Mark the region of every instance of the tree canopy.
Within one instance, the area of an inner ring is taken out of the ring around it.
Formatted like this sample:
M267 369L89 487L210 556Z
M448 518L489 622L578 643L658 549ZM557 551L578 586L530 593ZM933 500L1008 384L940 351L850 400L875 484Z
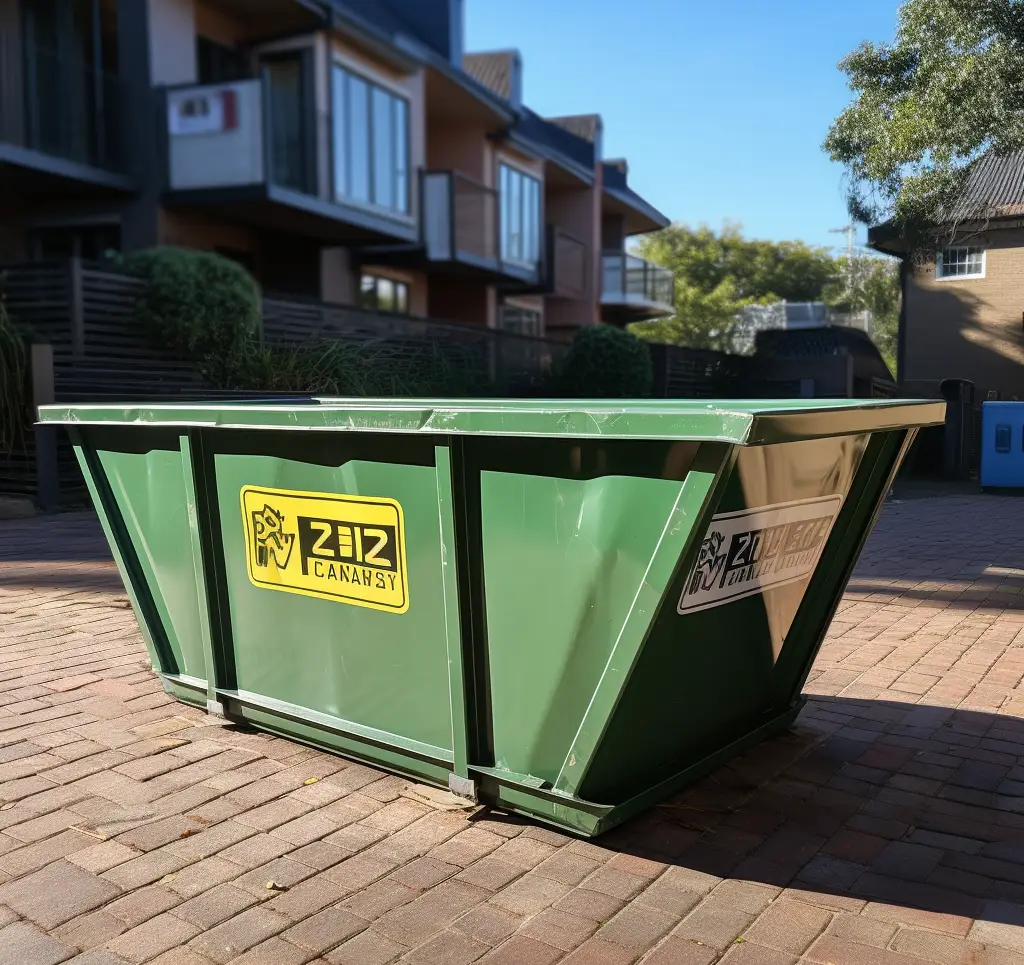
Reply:
M861 222L876 223L891 219L901 230L912 248L924 247L965 183L969 164L988 151L1000 156L1024 147L1024 0L906 0L899 9L895 39L887 43L865 42L840 62L840 69L846 73L854 99L834 122L823 145L829 156L847 167L850 213Z
M704 225L695 229L679 223L645 238L638 249L642 257L674 270L676 314L668 319L633 326L636 334L649 339L697 347L727 350L732 347L732 333L738 313L747 305L789 301L819 301L826 285L837 276L836 263L827 250L796 241L775 242L743 238L741 225L728 221L719 233Z
M894 366L900 290L897 264L893 259L874 257L834 258L828 249L796 241L776 242L744 239L740 224L727 222L719 233L704 225L695 229L679 223L643 239L638 250L643 257L673 270L675 277L675 314L669 318L631 325L632 333L651 341L728 351L736 348L737 320L745 307L787 301L824 301L837 312L872 311L873 336L890 367Z

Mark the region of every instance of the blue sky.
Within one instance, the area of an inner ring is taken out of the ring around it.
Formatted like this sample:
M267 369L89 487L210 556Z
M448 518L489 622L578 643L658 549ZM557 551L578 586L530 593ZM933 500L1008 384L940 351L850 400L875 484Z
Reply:
M742 222L747 236L780 240L798 238L815 244L840 246L846 239L828 231L848 223L842 192L842 168L829 162L820 147L832 118L849 102L849 93L836 62L864 39L887 40L893 36L899 0L713 0L466 0L467 50L519 49L524 57L524 100L543 116L597 112L604 116L605 157L629 157L631 185L674 220L719 226L725 218Z

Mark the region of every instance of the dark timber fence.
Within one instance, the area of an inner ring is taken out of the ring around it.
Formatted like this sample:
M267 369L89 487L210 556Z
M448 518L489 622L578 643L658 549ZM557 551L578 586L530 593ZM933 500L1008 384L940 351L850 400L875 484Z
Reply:
M0 294L11 317L28 331L31 344L26 413L47 402L117 402L282 396L281 392L221 391L208 389L195 365L156 346L135 319L134 307L142 282L120 271L74 259L62 262L0 266ZM262 308L264 345L285 349L317 342L346 342L396 367L415 359L440 360L450 370L505 396L533 396L568 348L567 344L494 331L484 327L403 316L297 298L266 295ZM655 398L728 398L843 397L895 394L895 387L883 379L855 379L855 361L848 353L799 358L744 356L664 345L651 345ZM48 508L85 502L84 485L66 435L51 429L30 431L10 453L0 452L0 495L25 496Z

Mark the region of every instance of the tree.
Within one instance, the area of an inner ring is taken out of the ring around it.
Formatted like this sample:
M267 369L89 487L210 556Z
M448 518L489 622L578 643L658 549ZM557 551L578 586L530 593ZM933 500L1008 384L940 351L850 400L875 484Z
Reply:
M854 96L852 103L835 119L823 146L832 159L846 165L849 179L849 206L852 217L864 223L876 223L892 219L912 249L927 248L946 212L964 187L971 163L988 151L1000 156L1024 147L1024 0L906 0L899 9L896 37L891 43L864 43L840 62Z
M897 343L901 292L898 261L883 257L857 257L850 259L844 257L837 260L840 277L825 287L822 298L833 311L840 312L870 311L871 315L871 336L894 376L896 371Z
M741 310L750 305L783 301L819 301L825 286L836 276L836 264L826 249L814 247L799 241L774 242L744 239L739 223L727 222L719 233L704 225L696 229L678 223L641 241L639 253L651 261L673 270L675 277L675 315L667 319L633 325L631 330L644 339L726 351L732 347L732 329Z

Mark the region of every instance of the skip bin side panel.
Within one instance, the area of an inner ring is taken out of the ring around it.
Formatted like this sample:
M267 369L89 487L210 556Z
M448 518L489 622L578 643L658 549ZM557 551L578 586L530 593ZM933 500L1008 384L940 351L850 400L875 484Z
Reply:
M161 629L160 633L170 650L171 661L163 660L156 669L201 681L206 679L206 659L203 651L200 608L201 598L196 579L185 475L177 430L148 426L141 429L132 427L90 428L83 433L103 477L103 485L117 509L118 519Z
M372 736L387 743L391 734L450 761L452 753L452 720L449 696L446 615L433 439L332 433L245 432L223 430L207 434L204 443L212 470L220 539L217 571L223 575L235 700L250 706L286 708L281 714Z
M780 658L787 651L789 633L829 541L843 528L843 515L857 507L845 504L864 462L868 436L848 436L741 449L725 490L703 537L701 551L692 568L680 572L661 609L612 720L579 788L581 798L617 805L727 746L789 708L773 705Z
M698 447L694 444L504 439L467 441L465 448L476 486L482 576L481 605L486 674L494 768L501 771L525 775L538 784L554 784L610 656L640 595L652 559L677 504Z

